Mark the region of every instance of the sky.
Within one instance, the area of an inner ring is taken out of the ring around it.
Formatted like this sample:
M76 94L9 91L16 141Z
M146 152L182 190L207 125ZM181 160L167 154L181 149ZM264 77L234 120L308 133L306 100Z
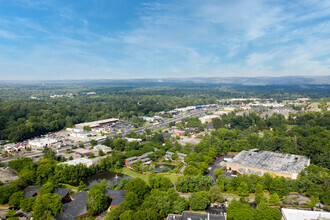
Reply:
M254 0L103 0L0 0L0 80L50 80L73 79L114 79L161 78L261 76L330 75L330 0L274 0L270 1Z

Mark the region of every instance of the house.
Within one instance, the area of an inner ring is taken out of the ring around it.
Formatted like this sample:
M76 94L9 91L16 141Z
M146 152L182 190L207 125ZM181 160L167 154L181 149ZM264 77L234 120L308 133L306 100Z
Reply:
M242 151L233 158L227 159L226 165L227 169L234 170L241 174L256 174L260 176L264 175L264 173L271 173L276 175L293 179L296 179L298 175L305 167L309 166L310 162L309 158L305 156L290 154L279 153L267 151L260 151L257 149L252 149L248 151Z
M69 194L70 189L64 188L55 188L54 193L55 194L59 195L60 199L63 203L70 201L71 201ZM44 186L35 185L37 186L30 186L26 187L23 191L25 196L28 197L36 197L38 193L38 191Z
M119 206L124 200L126 196L126 191L124 190L107 190L105 194L106 196L110 197L112 201L111 200L111 204L109 208L109 211L115 208L118 208Z
M186 212L182 212L182 214L181 215L175 214L169 214L166 220L225 220L226 218L226 214L220 215L212 214L208 213L204 213Z
M98 150L97 151L101 150L105 153L107 153L111 151L112 151L111 147L110 147L103 145L97 144L99 145L94 146L94 150Z
M329 220L330 218L330 212L314 211L299 210L295 209L282 208L281 210L282 216L281 220L296 220L300 219L307 220Z
M86 217L88 214L86 205L87 203L87 196L88 192L87 191L83 191L72 195L70 197L72 201L64 204L62 206L63 210L64 211L56 216L55 217L56 220L77 220L75 219Z
M69 165L73 165L75 166L79 164L83 164L87 166L88 167L92 165L93 163L93 161L89 159L85 158L79 158L77 159L71 160L66 162L60 163L59 162L59 166L61 164L65 165L65 164Z
M124 160L125 164L127 167L131 167L132 165L133 164L138 161L138 159L135 155L134 157L127 158Z

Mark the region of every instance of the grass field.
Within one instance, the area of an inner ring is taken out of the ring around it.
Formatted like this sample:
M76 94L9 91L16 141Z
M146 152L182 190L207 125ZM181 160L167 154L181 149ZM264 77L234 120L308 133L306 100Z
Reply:
M126 175L131 176L133 178L140 178L144 180L145 182L149 183L149 178L150 174L140 174L126 167L125 166L122 170L122 173ZM177 174L157 174L169 178L171 180L172 184L175 184L177 180L181 175Z

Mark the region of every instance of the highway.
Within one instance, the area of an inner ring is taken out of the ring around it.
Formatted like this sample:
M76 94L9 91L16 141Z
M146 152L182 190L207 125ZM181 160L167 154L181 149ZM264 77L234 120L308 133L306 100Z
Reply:
M211 112L216 110L219 108L215 107L208 107L206 108L195 110L190 111L192 112L188 112L184 115L179 115L175 117L168 119L167 119L162 122L158 124L149 125L142 128L135 128L137 129L123 131L121 135L124 136L130 132L134 132L138 134L141 134L147 129L153 130L161 128L166 127L172 122L181 122L182 119L189 117L199 117L207 113L207 112ZM25 152L25 154L16 154L12 157L8 158L2 158L1 157L0 162L4 163L8 163L11 160L18 159L16 158L23 157L29 157L35 159L33 160L37 160L44 155L43 154L40 150L40 152L30 152L32 153ZM67 151L72 149L72 145L68 145L70 146L65 146L57 150L57 152L59 155ZM80 143L78 144L83 144L87 147L91 146L89 141L87 142ZM116 135L110 135L109 138L110 138ZM104 143L104 140L101 140L100 143Z

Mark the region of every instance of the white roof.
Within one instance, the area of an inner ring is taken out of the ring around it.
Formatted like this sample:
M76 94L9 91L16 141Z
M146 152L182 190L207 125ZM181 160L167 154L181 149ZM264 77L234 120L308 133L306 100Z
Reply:
M318 220L318 217L322 217L321 219L327 220L330 219L330 212L313 211L309 211L293 209L282 208L282 211L283 217L284 215L287 220Z
M81 164L91 163L92 161L92 160L85 158L80 158L72 160L65 162L59 164L77 165L79 164L83 163Z

